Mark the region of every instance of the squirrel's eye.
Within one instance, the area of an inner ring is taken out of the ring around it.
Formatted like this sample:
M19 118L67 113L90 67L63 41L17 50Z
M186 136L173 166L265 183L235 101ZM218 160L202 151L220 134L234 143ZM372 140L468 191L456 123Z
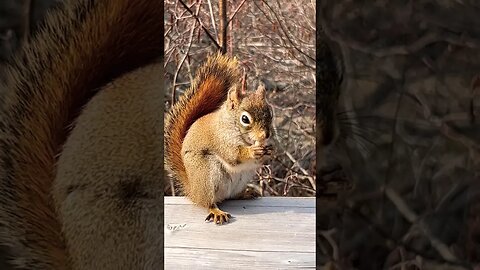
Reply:
M249 113L247 112L242 112L240 119L241 124L246 127L247 125L248 127L251 123L251 117Z
M250 122L249 118L245 115L243 115L242 118L242 122L245 124L250 124Z

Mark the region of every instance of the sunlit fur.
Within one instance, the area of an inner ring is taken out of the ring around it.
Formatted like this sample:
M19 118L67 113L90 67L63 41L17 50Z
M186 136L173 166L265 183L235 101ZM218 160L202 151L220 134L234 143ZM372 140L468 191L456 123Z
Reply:
M272 117L270 108L265 99L265 88L260 88L254 92L243 95L241 91L241 73L236 60L222 55L217 54L208 58L207 62L199 69L194 83L173 107L171 112L167 118L165 126L165 134L166 164L175 178L179 181L184 192L193 202L205 207L209 207L213 204L235 196L245 188L248 181L252 179L256 168L260 166L259 161L254 159L248 148L255 141L264 142L270 133ZM240 114L245 111L250 113L253 120L251 125L244 127L240 122Z

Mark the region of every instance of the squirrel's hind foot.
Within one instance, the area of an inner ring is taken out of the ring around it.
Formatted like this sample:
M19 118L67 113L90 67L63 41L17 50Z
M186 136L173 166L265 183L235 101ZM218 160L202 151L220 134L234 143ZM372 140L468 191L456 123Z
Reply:
M259 194L252 188L248 187L234 198L234 199L241 200L250 200L255 199L259 197Z
M227 212L225 212L221 210L215 205L214 205L209 208L209 213L205 220L205 221L209 221L213 220L215 224L220 225L221 225L224 223L228 223L230 218L233 216Z

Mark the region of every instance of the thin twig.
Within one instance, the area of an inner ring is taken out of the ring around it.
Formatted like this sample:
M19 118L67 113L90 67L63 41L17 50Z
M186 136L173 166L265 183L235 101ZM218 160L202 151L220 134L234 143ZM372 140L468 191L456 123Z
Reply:
M217 38L218 41L218 33L215 22L215 17L213 12L212 3L211 5L211 0L208 0L209 11L210 13L211 20L212 26L214 30L215 35Z
M309 176L309 174L307 170L305 170L293 156L292 154L291 154L287 151L285 151L286 156L298 167L307 178L315 191L316 189L316 185L314 180L313 177Z
M338 245L333 239L332 235L338 232L336 228L333 228L325 231L319 231L319 232L328 242L332 248L333 253L332 256L332 257L334 261L338 261L339 259L339 249Z
M193 16L200 25L210 39L214 44L217 49L222 49L216 40L210 33L206 28L198 17L194 13L183 1L184 0L178 0L186 10L187 9L192 16L193 14Z
M247 76L245 68L243 68L243 72L242 81L241 86L242 84L241 91L242 95L246 94L247 88Z
M392 189L386 186L385 190L385 194L396 207L397 209L409 222L418 224L420 228L430 241L431 244L444 259L448 261L458 261L457 257L451 252L447 246L434 236L431 233L427 225L423 221L419 219L418 215L412 210L408 206L404 200Z
M355 209L351 206L351 202L347 202L344 209L353 216L358 218L369 226L369 228L374 230L377 234L383 238L391 241L395 244L404 247L407 251L412 252L424 258L441 263L446 263L452 266L458 266L462 269L472 269L471 265L468 263L456 261L452 261L444 259L445 258L440 259L436 257L422 251L394 237L390 233L386 232L384 228L360 212Z
M186 51L185 52L178 66L174 75L173 82L172 92L171 97L171 104L175 104L175 97L176 83L178 76L179 73L190 51L191 45L192 47L194 33L196 28L196 22L194 22L192 26ZM198 15L200 8L200 3L199 3L195 14Z
M228 20L226 24L227 27L234 18L240 9L246 1L247 0L243 0L238 7L237 7L232 15Z
M395 45L384 48L377 48L373 47L369 44L359 42L351 38L348 38L337 33L332 30L327 22L328 20L324 10L326 5L323 5L321 16L318 16L323 30L331 39L339 43L344 44L355 50L378 57L385 57L397 55L409 55L418 51L426 47L427 45L438 42L446 42L455 45L475 49L480 47L480 40L463 35L459 36L449 32L439 31L428 32L416 40L408 44L402 45Z
M315 61L315 59L301 50L292 40L286 30L282 22L278 17L276 13L273 9L267 2L266 0L262 0L262 1L270 10L273 14L277 21L280 27L280 28L285 35L285 36L294 49L312 61Z

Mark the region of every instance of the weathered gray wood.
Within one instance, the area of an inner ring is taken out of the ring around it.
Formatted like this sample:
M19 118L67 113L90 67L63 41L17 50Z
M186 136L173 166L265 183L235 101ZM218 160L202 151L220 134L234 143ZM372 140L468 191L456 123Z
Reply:
M244 200L228 201L220 205L221 209L232 214L234 218L229 224L218 226L203 221L207 214L207 210L194 205L184 197L165 197L165 269L220 269L283 269L291 269L295 268L310 269L315 269L315 198L270 197L253 200Z

